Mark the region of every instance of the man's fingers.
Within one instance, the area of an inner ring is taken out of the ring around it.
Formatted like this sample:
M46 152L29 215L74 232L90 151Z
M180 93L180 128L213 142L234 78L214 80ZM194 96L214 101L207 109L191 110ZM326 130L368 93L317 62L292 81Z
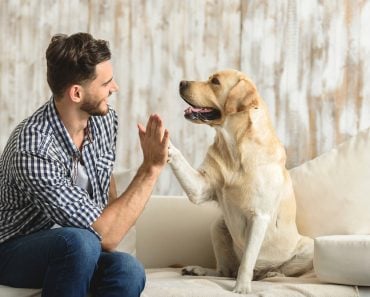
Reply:
M142 146L144 140L145 134L145 129L141 124L137 124L139 135L139 139Z
M160 141L162 140L164 132L164 129L162 120L158 115L156 119L157 121L157 126L155 134L156 138Z
M165 128L162 140L162 145L167 148L169 147L170 143L169 131L166 129Z
M140 124L137 124L139 135L140 139L141 139L145 136L146 132L145 127Z
M160 123L160 119L159 119L158 115L154 114L153 116L152 114L151 121L152 121L151 128L151 132L150 136L153 137L157 136L158 131L158 127Z
M140 133L145 134L146 130L144 126L142 124L138 123L137 126L139 130Z
M151 136L152 132L153 121L154 115L151 115L148 120L146 128L146 132L149 137Z

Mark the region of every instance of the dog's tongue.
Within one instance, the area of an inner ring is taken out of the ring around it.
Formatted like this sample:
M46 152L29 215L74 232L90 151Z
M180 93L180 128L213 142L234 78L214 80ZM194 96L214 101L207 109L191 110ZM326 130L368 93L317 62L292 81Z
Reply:
M201 108L189 107L184 111L186 115L187 114L190 114L196 112L200 113L205 112L211 112L212 110L213 109L205 108Z

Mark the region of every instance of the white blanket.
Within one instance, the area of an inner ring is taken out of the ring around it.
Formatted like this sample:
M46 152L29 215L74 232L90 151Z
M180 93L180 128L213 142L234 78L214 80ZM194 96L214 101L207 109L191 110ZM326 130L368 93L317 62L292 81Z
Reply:
M147 283L141 297L239 297L243 296L252 297L349 297L366 297L370 296L370 288L365 287L357 289L357 287L321 283L312 273L299 278L278 277L266 279L263 281L256 281L252 283L252 293L246 295L242 295L231 293L235 283L234 279L227 278L207 277L181 276L180 269L162 268L164 269L146 269L147 277ZM41 290L27 289L18 289L0 286L0 297L37 297L41 296Z
M235 283L234 279L227 278L207 277L181 276L180 269L165 268L167 269L147 269L147 283L141 297L239 297L243 296L254 297L360 297L357 287L331 284L325 284L319 281L313 273L297 278L287 277L275 277L259 281L252 282L252 293L245 295L231 293Z

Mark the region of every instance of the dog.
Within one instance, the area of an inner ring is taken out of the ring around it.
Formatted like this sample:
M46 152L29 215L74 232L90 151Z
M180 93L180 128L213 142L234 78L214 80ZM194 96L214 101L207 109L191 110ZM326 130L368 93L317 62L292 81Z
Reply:
M207 81L180 81L179 93L189 106L185 111L184 117L194 123L207 124L216 130L214 142L209 148L200 169L194 169L175 146L170 142L168 161L173 172L191 202L198 204L208 201L216 201L220 207L222 215L212 226L211 233L217 268L213 274L209 269L194 266L183 268L183 274L200 275L214 275L237 278L233 292L240 293L251 293L251 281L282 274L288 276L298 276L313 269L313 240L299 234L296 224L296 203L291 179L286 166L286 153L274 130L266 104L262 99L252 81L244 74L236 70L229 69L214 73Z

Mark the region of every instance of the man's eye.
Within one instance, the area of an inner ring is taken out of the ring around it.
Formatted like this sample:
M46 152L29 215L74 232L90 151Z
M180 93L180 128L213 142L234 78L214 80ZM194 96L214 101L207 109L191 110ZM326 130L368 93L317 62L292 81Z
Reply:
M220 81L215 77L211 79L211 83L216 85L220 85Z

